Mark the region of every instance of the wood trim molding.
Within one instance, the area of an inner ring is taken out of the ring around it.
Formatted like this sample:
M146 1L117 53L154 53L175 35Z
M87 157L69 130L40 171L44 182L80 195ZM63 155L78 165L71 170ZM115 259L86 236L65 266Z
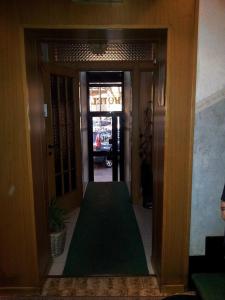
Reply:
M166 284L160 284L160 290L162 293L173 294L179 293L183 293L185 289L185 286L182 284L176 284L172 285Z
M202 100L197 102L196 104L196 108L195 109L196 113L198 113L220 102L220 101L224 101L225 97L225 88L224 88L211 95L206 98L202 99Z
M12 295L16 296L15 295L27 296L28 295L36 296L40 296L42 288L40 287L21 287L15 286L17 287L0 287L0 297L8 296Z

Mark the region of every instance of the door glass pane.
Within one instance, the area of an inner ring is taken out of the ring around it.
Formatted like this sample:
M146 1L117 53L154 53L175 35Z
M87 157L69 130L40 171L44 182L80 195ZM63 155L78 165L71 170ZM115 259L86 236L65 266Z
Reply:
M64 193L68 193L69 191L69 172L65 172L64 175Z
M120 175L120 145L121 147L120 138L120 117L117 117L117 156L118 166L117 170L118 174L118 181L120 181L121 180Z
M54 155L55 161L55 174L60 173L61 169L60 149L59 148L60 143L59 130L59 108L58 103L57 84L57 76L53 75L51 77L51 94L52 114L52 118L53 138L53 144L55 148L55 157Z
M68 98L67 111L67 118L68 138L69 149L70 163L70 168L73 169L73 168L76 169L75 158L75 120L74 115L75 103L73 95L73 82L72 78L68 78L67 81L67 89L68 87L67 94Z
M102 111L103 112L122 111L122 87L120 86L103 86L99 87L94 86L96 87L89 87L89 107L91 112L98 112Z
M94 173L94 181L100 182L105 181L112 181L112 161L110 156L111 152L111 147L110 140L112 137L112 117L104 116L99 117L92 117L93 135L93 151Z
M53 141L55 164L55 175L56 195L61 196L76 189L76 182L75 177L76 173L75 152L75 116L74 118L75 101L73 93L73 84L74 86L73 78L64 76L51 75L51 93L52 115Z
M55 178L56 190L56 195L57 197L62 196L62 179L61 175L57 175Z
M109 142L110 142L110 138L112 137L112 117L104 116L106 117L94 117L92 118L93 122L93 151L100 151L98 150L105 151L109 151L109 150L111 146Z
M149 72L141 72L140 77L140 101L139 108L140 120L139 124L140 136L140 146L139 144L141 179L140 186L142 194L143 206L148 208L152 206L153 192L152 160L153 134L153 121L154 99L154 76L153 72Z
M72 189L73 191L76 187L76 178L75 169L72 169L71 172L71 183Z
M63 167L63 171L67 170L68 168L68 157L67 138L67 134L66 125L67 121L66 112L66 104L65 85L65 78L63 77L59 77L59 123L60 129L59 127L60 133L60 147L62 158Z

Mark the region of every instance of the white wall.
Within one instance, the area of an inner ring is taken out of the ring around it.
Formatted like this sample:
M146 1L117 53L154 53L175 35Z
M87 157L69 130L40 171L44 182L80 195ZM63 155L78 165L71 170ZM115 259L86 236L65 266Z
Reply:
M225 0L200 0L199 22L198 55L198 63L197 86L197 101L204 101L205 98L212 95L225 88Z
M190 255L204 255L205 251L205 237L210 236L223 235L225 223L220 219L220 198L225 180L225 0L200 0L199 27L198 50L197 84L196 97L196 110L195 127L194 146L193 169L192 204L191 221Z

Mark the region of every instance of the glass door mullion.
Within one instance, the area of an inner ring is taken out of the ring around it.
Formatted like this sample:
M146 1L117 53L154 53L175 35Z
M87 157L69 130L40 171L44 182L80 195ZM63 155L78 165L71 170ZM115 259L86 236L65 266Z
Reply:
M119 119L119 127L118 132L119 136L118 147L119 165L119 167L120 181L124 181L124 115L122 114L120 114Z
M89 113L88 122L88 142L89 164L89 181L94 181L94 171L93 154L93 118L91 113Z
M62 112L60 109L60 102L62 101L61 96L61 82L59 81L64 80L59 76L57 76L57 103L59 110L58 119L59 117L59 147L61 166L61 190L62 196L64 193L64 171L63 154L63 147L62 143L63 139L62 126L63 126L62 121Z
M65 78L65 99L66 117L66 125L67 143L67 150L68 168L68 181L69 179L68 186L69 192L72 191L71 174L71 155L70 157L71 151L71 142L69 136L70 138L69 130L71 129L68 127L72 126L69 119L69 106L68 93L69 85L68 78Z
M115 114L113 114L112 119L112 149L113 171L113 181L118 181L118 163L117 152L118 148L117 133L117 118Z

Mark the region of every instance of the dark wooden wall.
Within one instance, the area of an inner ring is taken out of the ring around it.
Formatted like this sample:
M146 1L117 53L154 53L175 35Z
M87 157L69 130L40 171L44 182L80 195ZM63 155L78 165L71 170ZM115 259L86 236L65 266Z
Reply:
M48 195L47 172L47 160L46 135L45 120L43 112L44 102L44 91L39 61L40 53L40 45L34 40L27 38L25 40L27 82L29 103L30 136L32 164L33 186L33 191L35 214L36 245L37 251L38 274L41 278L45 273L50 262L50 245L48 235L47 211L49 199Z
M23 33L19 26L19 19L18 8L14 5L4 0L0 4L0 10L1 14L0 18L1 28L0 34L1 38L0 55L0 94L1 108L0 110L1 118L0 130L1 141L0 186L1 203L0 216L0 286L38 286L38 281L35 219L35 215L32 180L31 159L30 138L27 99L25 64Z

